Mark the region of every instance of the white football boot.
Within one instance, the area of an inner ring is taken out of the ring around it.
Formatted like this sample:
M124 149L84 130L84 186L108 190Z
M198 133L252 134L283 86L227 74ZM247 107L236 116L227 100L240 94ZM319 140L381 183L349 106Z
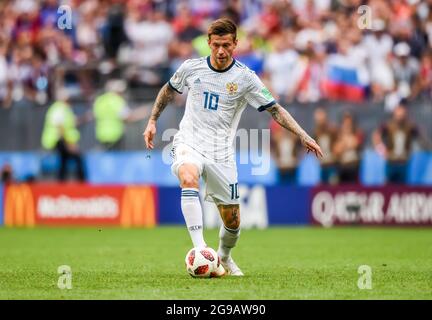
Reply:
M224 266L223 268L222 264L219 264L219 266L215 271L211 273L211 277L222 277L226 275L227 275L227 271L226 273Z
M230 255L227 257L221 257L220 266L224 266L223 267L226 271L227 275L236 276L244 276L243 272L240 269L236 264Z

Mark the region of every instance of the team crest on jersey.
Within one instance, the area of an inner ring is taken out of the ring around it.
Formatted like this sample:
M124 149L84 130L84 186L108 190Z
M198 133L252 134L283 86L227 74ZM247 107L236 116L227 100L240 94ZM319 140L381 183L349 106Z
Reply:
M233 95L233 94L237 93L238 87L238 85L237 84L233 82L230 82L226 84L227 92L228 90L229 95Z

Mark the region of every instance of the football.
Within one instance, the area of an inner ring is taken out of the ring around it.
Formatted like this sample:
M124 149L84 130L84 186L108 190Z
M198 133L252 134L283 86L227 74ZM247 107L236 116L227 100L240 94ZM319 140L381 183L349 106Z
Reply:
M208 278L213 276L215 271L219 267L220 261L218 255L214 249L207 247L203 247L201 248L193 248L190 250L188 252L185 259L186 267L187 272L193 277L200 278Z

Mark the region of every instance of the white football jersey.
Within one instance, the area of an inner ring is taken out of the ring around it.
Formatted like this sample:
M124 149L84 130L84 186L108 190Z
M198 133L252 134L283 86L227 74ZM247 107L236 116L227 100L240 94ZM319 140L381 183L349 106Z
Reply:
M174 74L168 83L175 91L182 93L186 85L188 91L185 112L179 126L179 132L175 135L173 143L174 147L182 143L188 145L206 157L218 162L234 161L234 140L241 115L247 103L259 111L263 111L276 103L273 97L255 73L243 64L234 59L231 65L223 70L216 70L211 65L209 56L204 58L190 59L185 61Z

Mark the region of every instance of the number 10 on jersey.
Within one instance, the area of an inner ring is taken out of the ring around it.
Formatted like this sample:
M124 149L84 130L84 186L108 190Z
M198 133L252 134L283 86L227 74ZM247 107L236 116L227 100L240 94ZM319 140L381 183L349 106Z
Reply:
M213 110L217 110L218 106L219 96L220 95L208 92L205 92L203 93L205 97L204 106L205 109Z

